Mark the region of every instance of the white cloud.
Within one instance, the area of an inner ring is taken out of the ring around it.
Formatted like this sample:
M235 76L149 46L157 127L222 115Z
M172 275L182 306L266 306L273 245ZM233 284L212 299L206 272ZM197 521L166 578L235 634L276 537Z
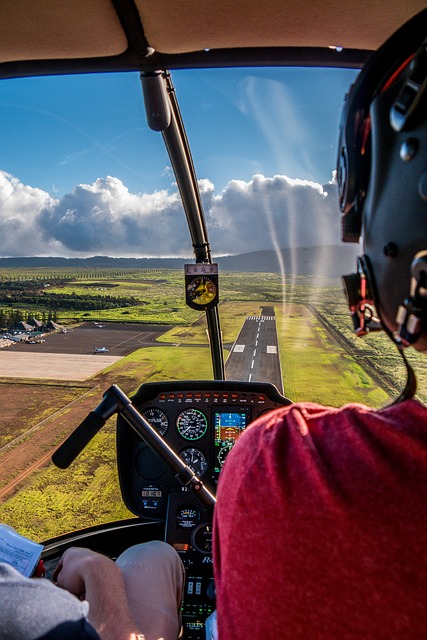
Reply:
M46 255L46 251L54 253L58 244L54 241L45 242L41 234L36 231L37 217L41 210L52 205L56 202L45 191L24 184L15 177L8 173L0 170L0 256L21 256Z
M162 177L170 177L174 175L173 172L172 168L168 165L166 165L161 173Z
M192 256L191 242L176 184L169 189L146 193L131 193L119 179L114 177L99 178L92 184L81 184L61 199L55 200L45 191L22 184L17 178L0 171L0 255L43 255L84 256L91 255L130 256ZM269 178L256 174L249 182L232 180L221 193L216 193L214 184L206 178L199 182L213 252L217 255L283 247L339 243L339 218L335 184L324 185L279 175Z
M198 179L198 184L201 195L203 195L211 193L215 191L215 187L213 183L208 179L200 179L199 181Z
M320 184L279 175L272 178L256 175L249 182L237 181L230 181L222 193L213 197L208 215L212 247L221 246L220 251L226 253L239 253L261 249L271 249L277 244L282 247L297 246L309 246L339 243L339 218L334 187L328 187L329 194Z
M99 178L91 185L82 184L76 187L72 193L66 195L55 205L42 210L38 220L44 234L62 243L66 249L91 255L100 253L119 256L130 255L169 255L184 251L191 252L186 225L179 196L176 190L171 192L164 190L140 194L131 193L118 178L108 176L104 178Z

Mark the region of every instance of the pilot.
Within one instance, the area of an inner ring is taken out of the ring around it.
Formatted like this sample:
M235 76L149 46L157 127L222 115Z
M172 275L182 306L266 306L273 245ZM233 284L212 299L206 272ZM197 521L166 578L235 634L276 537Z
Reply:
M354 404L335 409L307 402L290 405L258 419L244 433L226 459L219 481L214 526L214 568L216 581L219 640L277 639L346 640L413 640L427 637L427 408L414 399L414 378L411 373L400 401L378 410ZM338 180L344 239L358 241L362 235L364 254L359 261L349 298L358 334L368 331L370 318L365 313L367 302L374 302L381 324L400 350L409 345L422 352L427 348L427 9L397 31L369 60L347 96L339 148Z
M56 585L45 579L25 578L12 567L0 562L0 640L161 640L176 640L180 632L180 613L185 577L183 565L178 555L170 545L159 541L154 541L132 546L122 553L116 561L84 548L70 548L63 555L54 574Z

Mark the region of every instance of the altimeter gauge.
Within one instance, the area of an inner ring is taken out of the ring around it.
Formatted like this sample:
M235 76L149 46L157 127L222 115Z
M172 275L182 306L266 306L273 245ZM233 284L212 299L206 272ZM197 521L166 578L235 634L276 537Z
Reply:
M186 302L188 306L197 310L205 310L218 304L219 297L218 292L218 264L195 263L197 264L185 265Z
M180 452L180 456L184 461L192 470L197 476L201 477L205 474L208 469L208 461L206 457L203 452L196 448L191 447L183 450Z

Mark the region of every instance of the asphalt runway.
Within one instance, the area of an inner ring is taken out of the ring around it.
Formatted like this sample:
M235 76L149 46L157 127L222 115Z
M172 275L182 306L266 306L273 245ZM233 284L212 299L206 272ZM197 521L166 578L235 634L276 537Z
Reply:
M142 347L153 346L159 346L155 339L173 327L168 326L116 323L101 323L87 322L64 333L51 333L43 335L44 343L38 344L17 343L6 347L8 352L31 353L39 353L44 354L48 353L86 355L95 355L100 358L111 356L122 357ZM95 348L105 348L109 351L96 353Z
M251 316L246 319L238 337L232 349L225 365L226 379L233 380L243 380L253 382L270 382L276 386L279 392L283 394L283 384L282 380L276 326L276 319L272 307L263 308L263 314L269 313L269 315Z

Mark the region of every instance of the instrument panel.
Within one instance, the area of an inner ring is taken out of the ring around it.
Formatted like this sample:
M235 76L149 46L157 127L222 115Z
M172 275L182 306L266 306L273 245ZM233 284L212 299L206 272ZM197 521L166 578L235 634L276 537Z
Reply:
M271 384L221 381L192 381L143 384L132 400L132 404L200 479L211 492L215 493L219 475L228 453L250 423L263 414L292 403ZM133 430L120 414L117 423L117 450L119 477L123 499L127 507L138 516L165 519L165 539L179 554L186 570L186 580L182 616L184 640L205 640L205 621L215 607L212 549L212 511L203 507L198 498L180 483L168 467Z
M274 386L266 383L252 383L225 381L189 381L185 382L166 382L144 384L132 399L133 405L214 494L220 471L230 450L249 424L263 414L291 403L288 399L281 395ZM135 515L149 517L166 518L167 500L172 491L186 492L166 465L134 432L124 419L119 415L117 426L117 452L120 483L125 504Z

